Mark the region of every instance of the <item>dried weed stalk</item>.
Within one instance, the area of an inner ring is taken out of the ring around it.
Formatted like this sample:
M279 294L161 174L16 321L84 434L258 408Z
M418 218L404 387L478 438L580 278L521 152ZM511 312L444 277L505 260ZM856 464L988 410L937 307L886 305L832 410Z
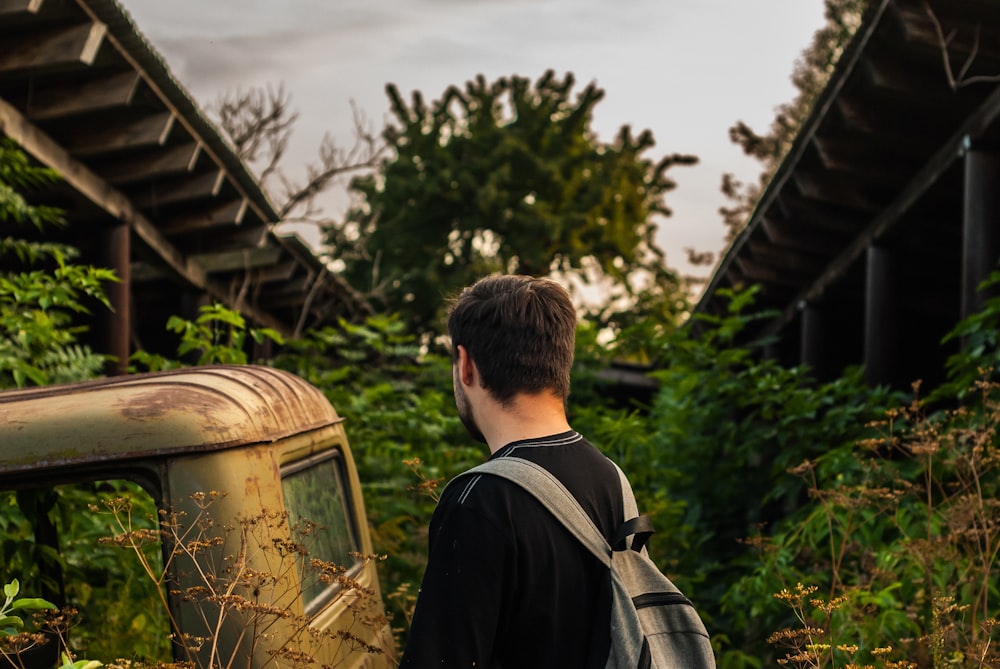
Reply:
M375 591L361 583L355 576L380 556L352 554L356 564L346 567L309 556L310 537L322 529L309 521L291 522L287 512L265 512L240 519L233 527L217 524L211 513L211 505L223 496L215 491L191 496L196 512L192 518L182 511L160 511L159 529L133 528L131 500L120 497L105 504L116 526L115 534L103 541L132 551L148 577L158 586L161 603L171 623L175 656L184 659L173 665L156 664L157 669L180 667L187 669L231 669L304 668L331 669L339 665L354 651L392 656L393 650L387 621ZM313 625L301 606L303 588L317 582L334 589L344 608L337 621L350 620L328 629ZM123 661L109 666L113 669L140 669L141 664ZM161 545L165 547L163 565L151 557ZM173 597L181 606L170 605Z
M792 609L800 624L778 632L769 640L785 651L781 664L796 667L884 667L889 669L963 667L982 669L1000 667L1000 653L995 642L1000 592L996 567L1000 546L1000 456L997 446L1000 406L997 384L983 380L976 385L975 403L927 414L920 400L889 412L877 426L880 436L857 445L858 476L839 477L833 485L821 486L818 463L807 461L792 471L810 483L810 494L819 503L812 520L826 523L825 550L814 546L799 553L813 562L814 571L830 571L817 580L830 584L826 597L816 597L817 586L799 584L775 595Z

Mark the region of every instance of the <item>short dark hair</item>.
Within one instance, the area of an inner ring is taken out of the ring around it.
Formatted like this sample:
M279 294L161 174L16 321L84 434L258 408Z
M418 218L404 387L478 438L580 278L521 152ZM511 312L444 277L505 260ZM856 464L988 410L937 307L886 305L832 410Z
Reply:
M522 275L497 275L489 275L463 290L453 302L448 319L448 328L454 357L460 344L464 347L478 368L484 388L499 402L507 403L519 392L536 393L549 389L564 400L568 397L577 323L575 310L567 290L553 280Z

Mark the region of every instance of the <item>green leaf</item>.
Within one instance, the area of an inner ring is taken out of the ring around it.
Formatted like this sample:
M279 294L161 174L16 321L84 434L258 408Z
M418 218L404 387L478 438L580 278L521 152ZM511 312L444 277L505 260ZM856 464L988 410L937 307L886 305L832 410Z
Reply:
M57 608L53 603L41 598L21 598L14 601L11 606L12 609L29 610L34 610L57 609Z
M18 579L15 578L10 582L4 585L4 593L7 598L12 599L18 594L19 590L19 584Z
M17 616L4 616L0 618L0 627L7 629L22 629L24 625L23 619Z

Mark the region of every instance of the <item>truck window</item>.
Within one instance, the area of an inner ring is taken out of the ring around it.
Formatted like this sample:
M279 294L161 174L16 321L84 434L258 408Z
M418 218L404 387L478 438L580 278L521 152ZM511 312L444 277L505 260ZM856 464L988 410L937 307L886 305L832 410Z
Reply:
M349 572L361 563L357 556L358 547L357 532L351 520L352 516L345 493L346 476L343 461L338 451L331 451L286 466L282 471L282 488L290 523L294 526L312 525L315 531L308 532L308 556L347 568ZM310 615L323 606L337 591L337 585L324 583L310 573L303 583L303 602L306 612Z
M6 583L17 577L21 586L21 595L42 597L60 606L71 606L80 612L69 634L70 648L80 656L106 661L120 658L151 661L171 661L169 621L160 601L156 585L146 576L134 551L106 540L119 532L109 507L117 507L123 522L131 521L133 529L156 529L158 525L156 506L151 496L135 482L115 479L0 492L0 532L4 538L0 578ZM51 642L30 651L25 666L54 666L56 644ZM145 543L142 553L155 570L162 571L162 550L158 539Z

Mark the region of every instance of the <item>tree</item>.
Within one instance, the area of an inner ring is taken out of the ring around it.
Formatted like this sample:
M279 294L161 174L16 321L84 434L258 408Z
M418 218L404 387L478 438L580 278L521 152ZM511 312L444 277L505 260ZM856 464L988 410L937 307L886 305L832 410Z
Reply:
M663 196L676 186L666 173L671 166L695 163L693 156L672 155L655 162L643 155L655 145L651 131L634 134L626 124L611 144L600 141L590 127L594 107L605 93L591 82L572 100L573 74L560 79L550 70L533 83L517 75L490 83L481 75L461 89L452 85L430 106L417 91L408 107L394 84L386 86L394 121L385 129L384 138L394 155L383 159L376 173L354 178L350 188L364 200L348 212L344 225L327 228L327 235L350 283L387 309L400 312L419 329L431 330L443 297L487 272L502 271L539 275L560 274L588 283L611 279L617 296L631 296L648 286L659 286L666 297L678 294L679 279L664 265L664 253L655 243L654 215L671 215Z
M811 112L816 98L826 85L844 49L858 28L869 0L824 0L826 24L815 33L811 44L803 53L795 65L791 80L798 92L793 100L778 107L770 127L766 133L759 134L743 121L738 121L729 131L731 141L741 146L745 154L760 161L764 169L756 183L742 183L731 172L723 175L721 190L733 203L731 207L720 208L731 241L746 225L753 208L790 148L801 127Z
M79 342L79 336L88 329L78 322L78 317L89 313L90 305L98 303L110 309L103 287L105 282L118 280L111 270L76 264L72 260L80 254L75 248L61 244L27 239L19 234L0 237L0 337L0 388L67 382L99 376L106 358ZM11 139L0 139L0 231L27 227L38 230L63 223L61 211L48 206L32 204L24 194L53 182L59 177L50 170L33 164L28 157Z

